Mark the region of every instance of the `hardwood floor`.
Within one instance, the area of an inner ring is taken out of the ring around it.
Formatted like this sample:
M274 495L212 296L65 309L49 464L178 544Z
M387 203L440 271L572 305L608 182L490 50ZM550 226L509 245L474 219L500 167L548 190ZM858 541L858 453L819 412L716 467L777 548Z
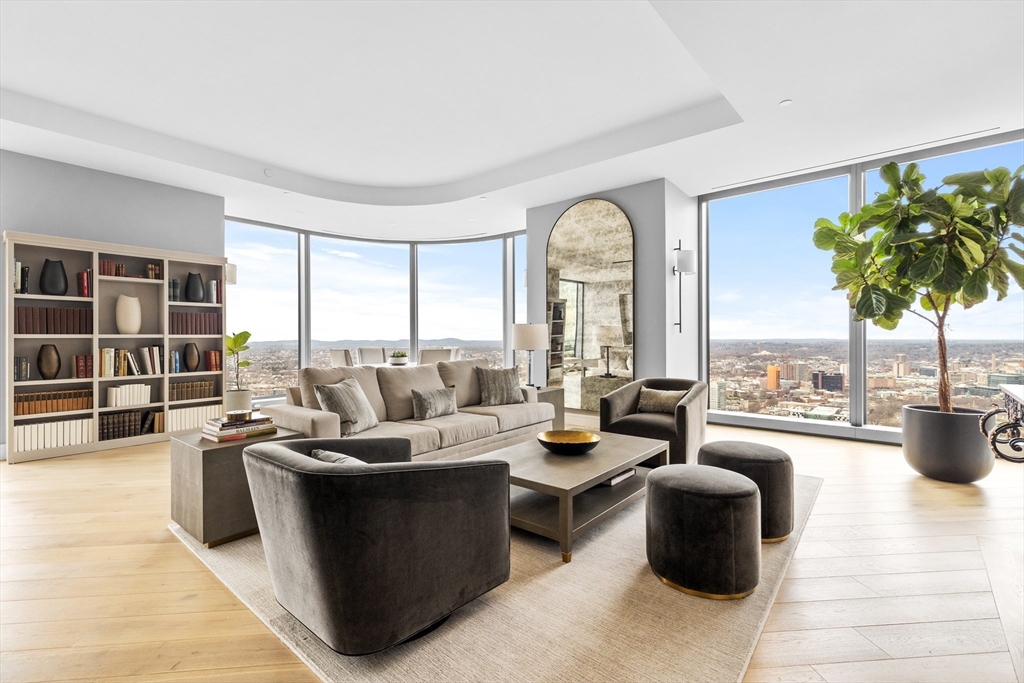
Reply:
M905 466L899 448L770 432L711 426L707 438L750 440L777 446L792 454L797 472L825 478L817 504L752 659L745 681L1022 681L1022 545L1024 537L1024 467L1000 461L988 479L967 487L925 480ZM0 467L0 681L313 681L316 677L169 533L169 448L160 444ZM570 414L569 423L595 428L586 416Z

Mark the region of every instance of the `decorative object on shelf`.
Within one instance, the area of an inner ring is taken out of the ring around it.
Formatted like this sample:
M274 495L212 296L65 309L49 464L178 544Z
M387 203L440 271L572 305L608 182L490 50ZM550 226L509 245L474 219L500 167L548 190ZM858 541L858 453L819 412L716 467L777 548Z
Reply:
M225 392L224 403L225 410L252 410L252 390L243 389L240 382L240 368L250 367L250 361L241 359L241 353L250 349L247 343L252 335L247 331L225 336L225 344L228 357L234 359L235 388Z
M37 356L36 364L40 374L43 379L50 380L54 379L59 373L61 368L61 359L57 347L53 344L45 344L41 346Z
M581 430L549 430L537 435L538 442L549 452L559 455L582 455L594 449L600 441L601 437L597 434Z
M219 299L218 288L218 280L212 280L208 282L206 290L206 295L205 299L206 303L218 303Z
M76 279L78 295L80 297L87 298L92 296L92 269L88 269L83 271L78 271Z
M195 273L189 272L186 281L184 291L184 300L190 302L205 302L205 289L201 273Z
M404 365L408 364L409 360L407 352L402 351L395 351L388 357L387 362L391 365Z
M672 270L672 274L678 277L678 300L679 308L678 313L679 321L673 324L679 328L679 333L682 333L683 329L682 323L683 317L682 276L696 274L697 268L697 257L695 251L682 249L680 238L678 245L674 250L676 253L676 262L673 266Z
M180 281L177 279L171 279L168 284L168 301L180 301L181 294L180 287Z
M610 378L615 376L610 371L610 351L613 346L618 347L622 345L622 332L621 327L612 325L601 325L595 327L595 339L597 343L604 351L606 371L601 377Z
M68 288L68 282L65 269L61 260L53 260L45 259L40 276L39 286L41 293L54 296L64 296Z
M548 332L548 326L542 322L532 324L514 324L512 332L512 350L525 350L528 354L527 386L533 386L533 360L534 352L546 350L550 348Z
M142 311L140 301L138 297L132 297L124 295L119 295L116 302L115 313L115 320L118 333L132 335L139 333L142 325Z
M947 351L947 315L956 304L967 309L988 299L991 285L999 301L1007 297L1011 279L1024 289L1024 265L1013 261L1009 252L1024 256L1015 227L1024 225L1024 167L1012 172L1005 168L947 175L939 188L924 190L925 177L916 163L909 163L901 174L899 165L890 161L878 171L888 190L854 214L842 213L837 224L826 218L817 219L812 241L820 249L834 252L832 270L836 275L837 289L846 291L856 320L869 320L886 331L896 329L906 310L930 323L935 330L938 366L937 406L903 406L902 441L905 460L920 474L943 481L968 483L986 476L994 465L994 457L976 423L984 411L954 407Z
M190 342L185 344L183 355L183 361L186 371L190 372L194 372L198 369L200 362L200 357L197 345L194 343Z

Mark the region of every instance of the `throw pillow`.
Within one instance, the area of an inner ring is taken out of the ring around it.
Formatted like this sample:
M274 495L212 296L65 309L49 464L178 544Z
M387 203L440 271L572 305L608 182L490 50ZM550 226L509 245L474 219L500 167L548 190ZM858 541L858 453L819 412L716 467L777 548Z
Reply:
M416 389L411 389L414 416L414 420L424 420L457 413L456 391L454 387L444 389L423 391Z
M323 410L336 413L340 416L340 436L347 436L367 430L378 425L377 415L356 379L348 378L337 384L329 385L315 385L314 389L318 400Z
M688 392L688 390L676 391L649 389L641 385L638 412L657 413L665 413L674 414L676 406Z
M518 368L492 369L477 367L476 369L481 395L481 406L491 406L521 403L525 402L519 382Z
M346 465L360 465L367 463L351 456L320 449L314 449L311 454L313 458L328 463Z

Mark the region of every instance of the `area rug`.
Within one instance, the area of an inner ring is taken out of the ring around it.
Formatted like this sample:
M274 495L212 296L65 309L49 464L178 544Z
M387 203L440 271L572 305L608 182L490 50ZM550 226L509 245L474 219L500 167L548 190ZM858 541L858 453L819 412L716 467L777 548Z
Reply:
M757 591L743 600L720 601L688 596L663 584L650 570L645 555L645 501L641 499L574 542L572 563L562 563L557 542L512 529L511 580L457 611L442 627L419 639L373 655L351 658L335 653L281 607L274 597L259 535L208 549L175 524L169 528L226 586L323 680L332 682L603 681L740 681L743 675L819 491L822 479L797 475L795 485L795 530L786 542L762 545L762 574Z

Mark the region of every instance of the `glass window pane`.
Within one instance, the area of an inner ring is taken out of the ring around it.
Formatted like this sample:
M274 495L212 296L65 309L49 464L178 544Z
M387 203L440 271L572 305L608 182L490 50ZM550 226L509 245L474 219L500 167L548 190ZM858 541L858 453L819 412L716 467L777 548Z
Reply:
M293 232L229 221L225 221L225 253L229 261L237 266L237 284L227 286L227 332L234 333L246 330L252 334L246 358L252 364L241 371L243 385L252 390L254 397L284 395L286 387L298 385L298 235ZM225 359L225 368L231 371L233 360Z
M832 291L831 254L817 249L811 241L815 219L825 216L834 219L848 208L848 176L834 178L717 200L709 203L710 408L715 409L829 421L849 422L848 377L848 305L844 293Z
M462 348L463 358L485 358L491 367L503 368L502 243L501 239L457 244L422 244L418 246L419 349L457 346Z
M373 243L318 236L310 236L311 265L311 300L312 366L322 368L331 367L331 349L349 349L353 362L358 362L356 351L357 347L384 347L386 355L396 351L409 352L410 299L409 288L409 246L405 244Z
M954 405L988 410L1001 383L1021 383L1021 359L1024 354L1024 293L1011 282L1008 298L997 302L993 293L988 300L967 310L956 304L949 315L946 334ZM895 330L887 331L867 323L867 404L869 425L900 426L903 404L937 404L937 353L935 328L917 316L906 314ZM940 186L944 177L954 173L1006 167L1012 172L1024 163L1024 141L918 161L927 188ZM866 199L870 202L887 187L876 168L865 173ZM929 315L916 306L915 310Z

